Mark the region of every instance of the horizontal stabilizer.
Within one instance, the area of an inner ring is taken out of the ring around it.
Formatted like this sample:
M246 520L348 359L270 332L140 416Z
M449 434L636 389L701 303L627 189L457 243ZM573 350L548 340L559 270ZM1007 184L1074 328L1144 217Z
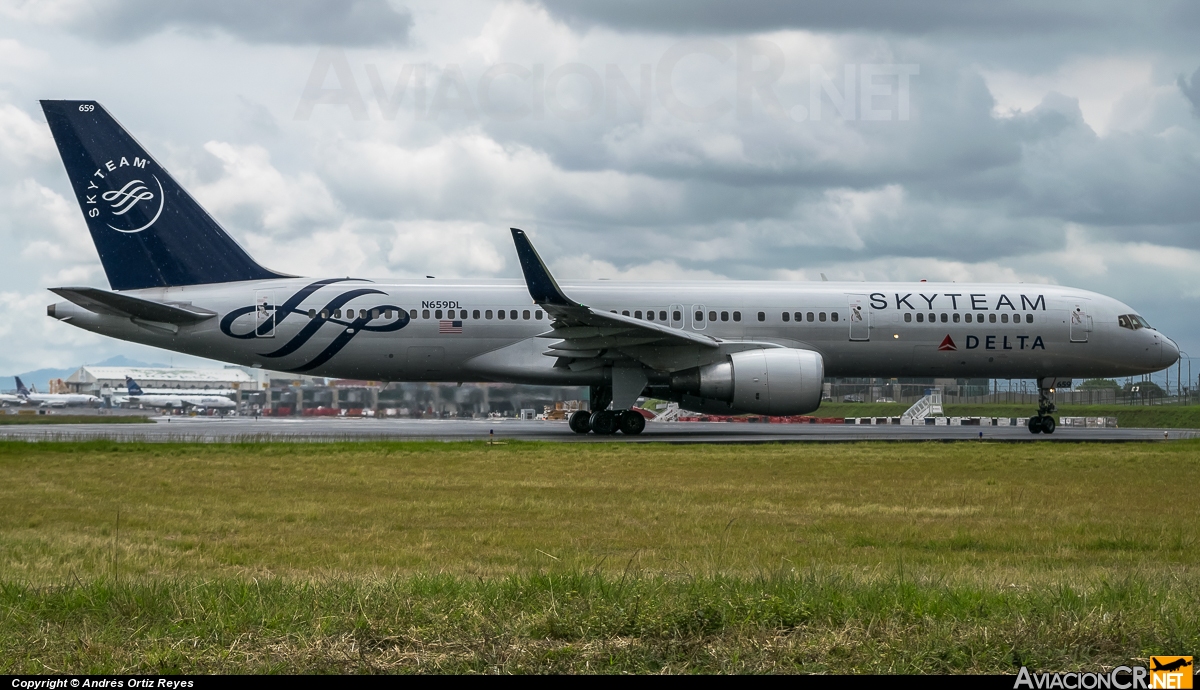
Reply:
M215 312L188 305L163 303L89 287L63 287L49 289L55 293L83 308L96 313L126 317L145 321L181 325L193 324L217 316Z

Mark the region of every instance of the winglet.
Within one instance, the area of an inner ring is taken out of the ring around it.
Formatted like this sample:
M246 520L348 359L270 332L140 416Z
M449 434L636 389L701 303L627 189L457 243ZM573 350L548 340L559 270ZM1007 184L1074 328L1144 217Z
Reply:
M518 228L510 228L530 295L535 303L540 305L573 306L582 306L566 297L543 262L525 233Z

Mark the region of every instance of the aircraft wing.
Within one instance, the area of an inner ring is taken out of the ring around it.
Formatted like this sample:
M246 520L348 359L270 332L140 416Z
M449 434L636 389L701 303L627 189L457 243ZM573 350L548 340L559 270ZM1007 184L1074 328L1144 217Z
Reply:
M177 325L190 325L216 316L215 312L188 305L163 303L119 293L88 287L59 287L50 290L79 306L93 312L125 317L139 320Z
M670 351L716 350L721 345L719 339L615 313L595 309L571 300L564 294L523 231L511 228L518 255L530 294L534 301L552 317L552 330L538 337L556 340L544 354L561 358L559 365L577 369L603 364L605 360L632 359L656 368L662 368L662 362L672 359Z

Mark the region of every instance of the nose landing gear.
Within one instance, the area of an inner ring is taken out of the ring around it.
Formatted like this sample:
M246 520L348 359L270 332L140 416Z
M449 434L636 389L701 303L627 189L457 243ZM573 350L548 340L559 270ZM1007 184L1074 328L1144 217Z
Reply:
M1038 380L1039 399L1038 414L1029 418L1027 426L1030 432L1035 434L1040 433L1053 434L1057 425L1055 419L1050 415L1058 410L1053 400L1055 377L1043 377Z

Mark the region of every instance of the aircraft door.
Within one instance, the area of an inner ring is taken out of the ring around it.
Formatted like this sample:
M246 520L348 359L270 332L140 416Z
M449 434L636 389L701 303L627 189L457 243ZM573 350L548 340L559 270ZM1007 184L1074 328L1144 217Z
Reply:
M685 321L685 307L681 304L672 304L669 308L669 325L673 328L680 329L684 327Z
M1070 315L1070 341L1074 343L1084 343L1088 342L1088 335L1091 329L1091 318L1087 313L1085 303L1075 303L1072 308Z
M868 300L866 295L852 294L848 296L849 306L849 340L854 341L869 341L870 315L870 309Z
M692 321L692 326L694 330L701 330L705 329L707 321L706 322L705 305L692 305L690 314Z
M273 338L275 334L275 311L276 306L273 298L274 290L255 290L255 332L257 337L264 338Z

